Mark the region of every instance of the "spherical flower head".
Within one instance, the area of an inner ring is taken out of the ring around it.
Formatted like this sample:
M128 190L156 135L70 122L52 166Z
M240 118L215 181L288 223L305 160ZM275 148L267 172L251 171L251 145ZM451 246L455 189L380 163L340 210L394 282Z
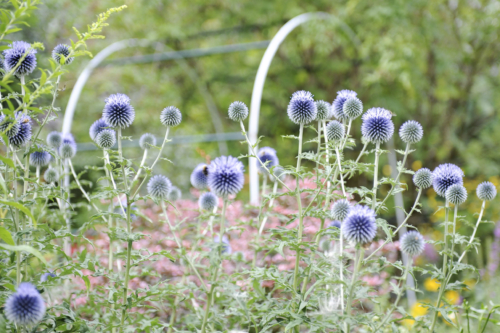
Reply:
M337 200L333 205L331 211L331 215L335 220L344 221L344 220L350 212L351 206L348 200L344 199L340 199L342 200Z
M77 150L77 146L75 142L72 140L63 138L63 142L59 148L59 155L64 159L70 158L69 159L73 158L76 154Z
M351 208L349 213L342 224L342 232L346 240L354 242L358 244L364 244L373 240L377 232L376 217L375 212L367 206L358 205Z
M104 129L97 135L95 141L98 146L102 149L109 149L113 147L115 145L116 141L116 132L112 129Z
M16 135L19 132L21 125L17 120L9 117L6 117L3 113L1 114L0 115L0 132L4 133L9 138Z
M308 124L315 120L317 116L317 107L315 102L311 93L307 91L296 91L292 96L289 104L287 109L287 113L290 119L296 124Z
M165 176L161 175L154 175L149 181L147 185L147 189L149 194L154 198L161 199L166 199L168 195L172 188L172 184L170 180Z
M30 164L36 167L40 167L45 166L49 164L52 156L51 156L49 152L48 152L44 150L40 151L37 151L30 154L29 161Z
M337 220L335 220L331 221L328 225L328 227L331 227L340 229L342 224L341 222Z
M49 272L42 274L40 278L41 283L42 282L47 282L49 277L54 278L56 277L56 274Z
M20 326L33 325L41 321L44 316L46 308L44 299L37 290L31 283L23 282L18 287L15 293L12 294L7 300L5 304L5 314L8 320Z
M162 124L168 127L173 127L177 126L181 123L182 119L182 115L179 109L173 106L169 106L164 109L161 113L160 118Z
M425 246L425 241L423 237L419 232L415 230L411 230L402 236L400 240L400 247L402 252L407 255L412 257L420 255L423 251Z
M141 148L141 149L146 150L154 146L156 146L156 139L154 135L149 133L145 133L140 137L139 144Z
M53 148L59 148L62 143L63 139L61 132L53 131L47 135L47 139L46 140L48 145Z
M464 203L466 201L467 197L467 191L463 185L459 184L455 184L453 185L452 185L446 190L445 197L447 201L455 205L459 205Z
M463 185L463 178L464 174L462 170L457 166L453 164L449 163L445 163L438 166L433 172L433 187L435 191L439 196L444 197L446 192L449 187L456 184Z
M355 119L360 116L363 112L363 104L361 100L354 96L353 96L351 97L350 97L344 102L343 107L343 113L347 118L351 120Z
M361 130L364 138L373 143L384 143L388 141L392 136L394 132L394 125L391 119L392 115L390 111L382 108L371 108L362 117L363 121Z
M54 183L58 181L59 179L59 172L54 168L50 167L45 171L44 175L44 179L45 179L47 183Z
M415 186L421 189L426 189L430 187L433 183L433 173L427 168L421 168L414 174L413 179Z
M199 190L208 188L208 165L203 163L201 164L200 164L195 168L191 174L190 179L192 186Z
M493 200L496 196L497 192L496 188L494 184L490 182L482 182L484 183L479 184L476 190L476 193L479 199L485 201L489 201Z
M273 167L278 165L279 163L278 157L276 155L276 150L270 147L264 147L260 148L257 154L257 158L263 163L257 163L257 164L259 171L263 174L268 174L267 170L271 170ZM264 164L265 166L264 168L261 164Z
M243 176L244 167L242 163L237 159L231 156L221 156L212 161L208 169L208 185L215 194L220 197L227 198L227 196L236 194L243 188L244 182L244 174Z
M97 120L90 126L89 130L89 134L92 140L95 141L98 134L102 132L102 131L106 129L111 128L111 125L106 122L103 118L101 118Z
M228 115L230 119L237 122L245 120L248 116L249 112L248 108L245 103L238 101L234 101L236 102L231 103L228 109Z
M230 254L232 253L232 249L230 245L229 241L226 235L225 234L222 238L222 248L221 253L224 254ZM214 242L216 243L220 243L219 238L219 236L215 236L214 238Z
M53 49L52 54L52 58L55 60L57 64L61 64L61 59L62 59L64 55L64 61L61 65L68 65L73 62L74 58L75 57L68 57L70 54L69 46L64 44L59 44Z
M210 192L205 192L199 197L198 204L199 204L199 208L203 210L212 211L218 204L218 198L214 193Z
M110 95L105 101L105 106L103 112L103 119L109 124L113 127L124 128L129 127L132 123L135 117L135 112L134 108L130 104L130 98L124 94L119 93Z
M168 195L167 198L170 202L174 202L182 198L182 194L181 190L177 187L176 186L172 186L171 190Z
M14 73L17 76L22 76L30 74L35 70L37 64L37 60L35 54L38 52L34 49L30 50L31 46L29 43L22 41L16 41L9 45L11 48L6 50L3 52L4 58L4 63L6 71L9 72L13 69L20 63L16 69ZM22 59L25 54L27 55Z
M349 90L342 90L337 92L337 96L333 102L332 105L333 115L340 121L348 119L348 116L344 113L343 108L344 105L347 100L353 97L357 97L357 93L353 91Z
M345 129L343 124L336 120L332 120L334 121L329 122L326 127L326 134L328 141L337 143L341 141L344 138L345 134Z
M422 127L419 122L412 120L410 120L406 122L400 127L399 134L403 142L411 144L419 142L422 139L423 135L423 131Z
M328 102L321 100L317 101L316 100L317 115L316 120L319 121L324 121L331 118L332 114L331 106Z
M31 118L23 113L24 112L20 111L16 115L16 120L20 125L19 130L15 136L9 137L9 143L16 147L20 147L26 144L31 139L32 135Z

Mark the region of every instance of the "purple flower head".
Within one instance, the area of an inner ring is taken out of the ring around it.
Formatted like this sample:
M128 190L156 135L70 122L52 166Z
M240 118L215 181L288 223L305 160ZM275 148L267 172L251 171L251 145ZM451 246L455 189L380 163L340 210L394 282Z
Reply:
M341 121L347 119L348 119L348 115L344 113L343 107L345 102L349 99L357 96L357 93L353 91L349 90L342 90L337 92L337 96L333 102L332 104L333 114L337 119Z
M48 152L44 150L40 150L42 151L37 151L30 154L29 161L30 164L37 167L47 166L50 162L52 157L49 152Z
M16 115L16 120L20 125L19 130L15 136L9 137L9 143L14 146L18 148L24 145L31 139L32 135L31 118L23 113L22 111L18 111Z
M17 76L22 76L30 74L35 70L37 64L37 60L35 54L38 52L34 49L30 50L31 46L29 43L22 41L16 41L9 45L11 48L6 50L3 52L4 58L4 62L5 70L9 72L16 67L19 62L20 64L16 69L14 73ZM27 55L22 59L25 54Z
M103 130L112 127L102 118L101 118L97 120L90 126L89 130L89 134L92 140L95 141L96 138L99 133L103 131Z
M266 168L263 167L260 162L258 163L257 164L259 171L263 174L268 174L267 170L271 170L271 169L279 164L279 162L278 158L276 154L276 150L270 147L263 147L259 149L257 156L261 162L265 165Z
M307 124L315 120L317 116L317 107L312 95L310 92L301 90L303 91L298 91L293 94L287 109L287 113L290 119L296 124Z
M425 245L425 241L423 237L419 232L415 230L411 230L402 236L400 240L401 251L406 254L410 256L417 256L421 254L424 250Z
M117 93L109 96L105 101L105 106L103 112L103 118L110 126L115 127L124 128L129 127L132 123L135 117L135 112L134 108L130 104L130 99L126 94Z
M34 286L30 283L24 282L19 285L16 292L11 295L7 300L5 304L5 314L8 320L20 326L32 325L41 321L45 313L46 307L45 302L40 294Z
M161 175L154 175L149 181L147 185L147 189L149 194L154 198L162 199L166 199L172 188L172 184L170 180L165 176Z
M208 185L210 188L217 196L225 198L229 195L237 194L243 187L244 183L244 174L243 176L244 167L242 163L237 159L231 156L221 156L213 160L208 169Z
M463 180L464 174L462 170L457 166L453 164L449 163L445 163L440 165L436 167L432 174L433 178L433 187L436 192L439 196L445 197L446 192L449 187L456 184L463 185Z
M74 57L68 57L70 54L69 46L64 44L59 44L53 49L52 54L52 58L56 61L57 65L61 63L62 56L64 56L65 60L62 65L69 65L74 59Z
M232 252L232 249L229 242L228 238L224 235L222 238L222 251L220 251L224 254L228 254L229 256ZM214 242L216 243L220 243L219 238L219 236L215 236L214 238Z
M218 197L214 194L211 192L204 192L199 198L198 202L200 209L204 210L211 211L218 205Z
M363 137L367 139L369 142L376 143L383 143L388 141L392 136L394 132L394 125L391 119L392 115L390 111L382 108L370 108L362 117L362 128L361 128Z
M328 225L328 227L332 227L340 229L341 227L341 222L337 220L335 220L331 221Z
M361 244L367 243L373 240L377 232L376 217L375 212L367 206L359 205L355 205L357 206L351 207L349 213L342 224L342 231L346 240Z
M208 186L208 165L203 163L201 163L194 169L190 177L191 185L197 189L206 189Z

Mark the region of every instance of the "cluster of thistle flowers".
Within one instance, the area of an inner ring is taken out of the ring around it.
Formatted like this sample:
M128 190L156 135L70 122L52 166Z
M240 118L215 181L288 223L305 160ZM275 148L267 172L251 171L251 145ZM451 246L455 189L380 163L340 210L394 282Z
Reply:
M5 304L5 314L8 320L19 326L32 326L41 320L45 313L45 302L35 286L29 282L22 282L18 279L17 290L7 300ZM32 121L26 108L13 114L0 113L0 131L8 140L0 139L13 154L14 164L22 165L16 153L24 147L28 152L34 142L32 140ZM10 74L19 78L22 85L25 85L25 77L31 74L35 69L37 64L36 51L29 43L22 41L14 41L3 53L3 58L0 58L0 76ZM35 166L38 183L40 179L40 168L47 166L53 159L48 147L36 147L37 151L30 154L27 166L28 171L30 165ZM50 147L56 149L51 154L67 154L67 150L76 151L76 145L71 135L62 136L58 134L50 133L51 143ZM58 64L67 65L71 63L74 58L70 56L69 46L61 44L55 47L52 52L52 57ZM50 183L57 182L60 172L55 168L49 167L45 173L45 179ZM53 273L48 273L42 276L43 281ZM23 98L25 93L23 86L22 92Z

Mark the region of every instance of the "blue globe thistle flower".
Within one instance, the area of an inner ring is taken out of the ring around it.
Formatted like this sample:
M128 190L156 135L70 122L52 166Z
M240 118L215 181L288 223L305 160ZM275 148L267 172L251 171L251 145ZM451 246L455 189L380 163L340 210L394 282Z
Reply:
M406 122L400 127L399 134L403 142L411 144L419 142L422 139L423 135L423 131L422 127L419 122L412 120L410 120Z
M344 199L340 199L342 200L337 200L333 205L331 211L331 216L336 220L342 221L346 218L350 211L351 207L351 205L348 200Z
M53 131L47 135L47 139L46 140L48 145L53 148L59 148L62 143L63 139L61 132Z
M388 141L392 136L394 132L394 125L391 119L392 115L390 111L382 108L371 108L362 117L363 121L361 130L364 138L373 143L383 143Z
M168 127L173 127L177 126L181 123L182 119L182 115L179 109L173 106L169 106L164 109L161 113L160 118L162 124Z
M232 253L232 249L229 242L228 238L224 235L222 238L222 249L221 253L230 255ZM220 243L219 238L219 236L215 236L214 238L214 242L216 243Z
M110 129L104 129L96 136L95 141L98 146L102 149L109 149L113 147L115 145L116 141L116 133L114 130Z
M37 60L35 54L38 52L34 49L30 50L31 46L29 43L22 41L16 41L9 45L11 48L6 50L3 52L4 58L4 63L6 71L9 72L16 67L19 62L20 62L14 73L17 76L22 76L30 74L35 70L37 64ZM21 62L20 61L26 53L26 55Z
M315 120L317 115L317 107L315 102L311 93L307 91L296 91L292 96L289 104L287 109L287 113L290 119L296 124L307 124Z
M161 175L154 175L149 181L147 185L147 189L149 194L154 198L162 199L166 199L168 195L172 188L172 184L170 180L165 176Z
M249 112L248 108L245 103L238 101L234 101L236 102L231 103L228 109L228 115L231 120L239 122L245 120L248 116Z
M348 119L348 116L343 112L344 103L349 99L357 96L357 93L353 91L349 90L342 90L337 92L337 96L333 102L332 105L333 115L340 121Z
M320 101L316 101L317 115L316 120L320 121L324 121L331 118L332 114L332 112L331 105L327 102L323 100L318 100Z
M467 197L467 191L463 185L459 184L455 184L453 185L452 185L446 190L445 197L447 201L455 205L459 205L464 203L466 201Z
M20 147L26 144L31 139L32 135L31 118L23 113L24 112L19 111L16 115L16 120L20 125L19 130L15 136L9 137L9 143L16 147Z
M200 209L204 210L211 211L218 205L218 197L214 194L211 192L204 192L199 198L198 202Z
M363 112L363 104L361 100L356 97L352 96L353 97L350 97L344 102L343 107L343 113L347 118L352 120L360 116Z
M496 188L494 184L490 182L484 182L480 184L479 184L476 190L476 193L479 199L485 201L489 201L493 200L496 196L497 192Z
M103 118L101 118L97 120L90 126L89 130L89 134L92 140L95 141L98 134L104 130L104 129L108 129L111 128L111 125L106 122Z
M37 151L30 154L29 161L31 165L38 167L47 166L50 162L52 157L50 153L44 150L40 151Z
M377 232L376 217L375 212L367 206L359 205L350 208L349 213L342 224L342 232L346 240L361 244L367 243L373 240Z
M168 195L167 198L170 202L174 202L182 198L182 194L181 190L177 187L176 186L172 186L171 190Z
M208 184L211 189L217 196L225 198L229 195L237 194L242 188L244 184L244 174L243 176L244 167L242 163L237 159L231 156L222 156L215 159L210 165L208 171Z
M423 189L427 189L428 188L432 185L433 181L433 175L431 171L427 168L421 168L415 173L413 177L413 181L416 187Z
M49 272L42 274L40 278L41 283L42 282L47 282L49 277L54 278L56 277L56 274Z
M139 144L141 148L141 149L146 150L154 146L156 146L156 139L154 135L149 133L145 133L140 137Z
M266 168L262 166L260 162L258 163L257 164L259 171L263 174L268 174L266 167L270 171L273 167L278 165L279 163L278 157L276 155L276 150L270 147L263 147L261 148L260 148L257 154L257 158L264 164Z
M203 163L201 163L195 168L191 174L190 179L192 186L196 188L197 189L204 189L208 187L208 165Z
M339 142L344 138L345 134L345 130L344 125L343 125L338 121L334 120L330 122L329 122L326 127L326 134L328 141L333 142Z
M16 135L19 131L21 126L21 124L14 119L7 117L2 113L0 115L0 132L4 133L7 137L11 137Z
M77 150L77 146L72 134L68 133L64 134L63 135L63 141L60 147L59 148L59 155L64 159L69 158L73 158L76 154Z
M52 57L56 62L57 64L61 64L61 60L63 55L65 59L62 65L68 65L73 62L74 58L75 57L68 57L70 54L69 46L64 44L59 44L53 49L52 53Z
M407 255L412 257L420 255L423 251L425 246L425 241L422 235L418 231L412 230L406 233L401 237L400 242L400 247L402 252Z
M341 222L337 220L335 220L331 221L328 225L328 227L332 227L340 229L342 224L341 223Z
M33 325L41 321L44 316L46 308L44 299L37 290L31 283L23 282L18 287L15 293L12 294L7 300L5 304L5 315L9 321L21 326Z
M463 185L463 180L464 174L462 170L457 166L453 164L449 163L439 165L432 173L433 179L433 187L435 191L439 196L444 197L446 192L449 187L456 184Z
M54 183L58 181L59 179L59 172L54 168L50 167L45 171L44 175L44 179L45 179L47 183Z
M103 119L109 124L113 127L125 128L131 125L135 117L135 112L134 108L130 104L130 99L126 94L117 93L109 96L105 101L105 106L103 112Z

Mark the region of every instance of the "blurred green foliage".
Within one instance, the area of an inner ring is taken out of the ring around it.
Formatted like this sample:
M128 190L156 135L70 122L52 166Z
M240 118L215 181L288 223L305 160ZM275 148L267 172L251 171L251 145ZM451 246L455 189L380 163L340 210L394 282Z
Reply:
M349 89L357 91L366 108L378 106L389 109L398 116L394 117L397 129L406 119L414 119L422 123L426 135L409 159L410 166L418 159L418 164L432 168L444 161L454 162L464 167L468 177L497 175L500 171L497 143L500 139L500 124L497 119L500 96L494 92L498 89L499 69L497 62L500 1L427 1L423 0L339 1L280 1L218 0L164 1L154 0L88 1L46 0L32 20L33 29L26 30L29 35L19 36L30 42L41 41L46 45L45 57L57 43L66 42L73 26L79 28L104 9L125 3L129 9L112 19L107 38L90 43L90 50L94 55L112 42L130 38L137 38L163 42L166 46L178 50L269 40L286 21L301 13L319 11L334 14L354 31L361 43L357 48L333 20L308 23L294 31L280 48L269 71L263 96L259 134L265 136L261 144L276 147L282 164L294 164L297 142L282 139L281 135L296 133L297 127L286 117L286 107L291 93L302 88L311 91L317 99L333 101L338 90ZM89 142L88 128L101 114L104 98L112 93L121 92L130 95L137 113L134 125L123 134L137 138L147 130L162 138L164 131L158 119L160 111L168 105L177 105L184 114L183 123L174 131L174 135L212 133L214 129L204 99L182 68L174 60L147 64L103 67L94 72L81 95L72 130L79 142ZM213 97L223 119L225 132L239 131L239 126L227 119L226 110L231 101L240 100L249 104L255 75L264 50L249 51L189 59L188 63ZM200 145L170 146L166 155L176 163L168 172L185 190L188 186L188 171L206 155L218 156L217 144L205 143ZM76 70L64 78L65 91L61 93L59 104L63 111L80 70ZM117 52L110 59L158 52L154 48L134 48ZM229 142L230 153L237 156L247 149L238 142ZM360 121L353 124L353 135L360 137ZM404 149L403 143L396 137L396 148ZM314 131L305 131L309 139L315 136ZM72 66L84 67L85 63L75 62ZM314 143L304 149L315 149Z

